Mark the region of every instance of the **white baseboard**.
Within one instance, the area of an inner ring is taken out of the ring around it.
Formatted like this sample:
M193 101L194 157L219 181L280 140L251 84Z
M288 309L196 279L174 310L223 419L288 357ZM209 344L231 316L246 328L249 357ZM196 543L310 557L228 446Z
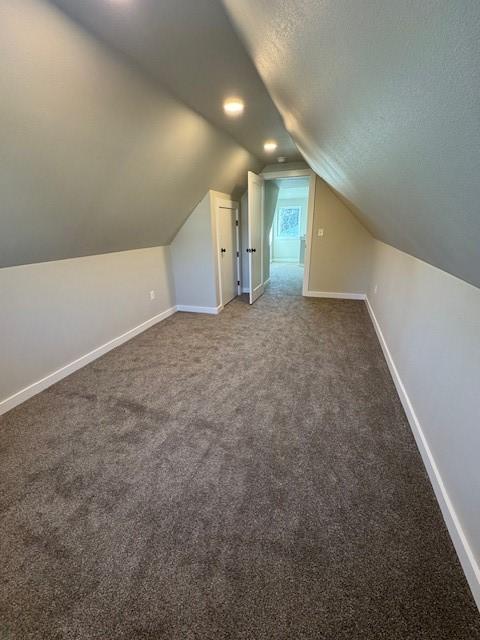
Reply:
M242 288L242 293L247 293L247 295L250 291L251 290L247 287L243 287L245 288Z
M264 287L269 283L271 278L269 277L264 281L263 285Z
M208 307L185 305L177 305L176 310L180 312L202 313L207 314L218 315L223 308L223 305L219 305L218 307Z
M335 292L326 292L307 290L303 295L307 297L330 298L341 299L364 300L366 299L366 295L363 293L357 293Z
M398 371L378 321L367 296L366 305L371 318L391 374L421 455L428 474L448 530L467 580L478 608L480 609L480 568L476 560L447 491L423 430Z
M155 316L115 338L89 352L41 379L22 389L4 400L0 401L0 415L5 413L74 372L144 331L175 313L177 309L174 306Z

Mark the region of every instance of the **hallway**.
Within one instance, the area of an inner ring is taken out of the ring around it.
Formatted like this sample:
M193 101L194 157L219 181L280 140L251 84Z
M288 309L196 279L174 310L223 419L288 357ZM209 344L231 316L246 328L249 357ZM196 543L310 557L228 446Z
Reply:
M363 302L300 298L295 268L290 268L288 295L281 295L275 275L268 291L252 308L235 299L219 316L178 313L68 377L1 418L0 441L2 480L0 538L2 549L0 608L9 639L166 639L345 640L479 640L480 622Z
M266 288L266 292L271 295L282 295L301 296L302 294L304 271L303 265L299 265L294 263L290 263L272 262L270 266L270 280Z

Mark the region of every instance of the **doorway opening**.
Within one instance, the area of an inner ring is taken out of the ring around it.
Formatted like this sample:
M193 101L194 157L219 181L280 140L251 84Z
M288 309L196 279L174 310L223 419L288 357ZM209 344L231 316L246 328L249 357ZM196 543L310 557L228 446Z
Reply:
M241 275L243 292L248 294L248 300L251 305L266 291L271 295L308 295L309 287L309 268L315 192L315 173L308 168L302 169L286 169L280 170L265 170L260 176L248 171L248 190L242 199L241 214Z
M308 177L287 177L265 181L264 228L265 237L264 268L265 286L268 293L279 295L302 295L304 278L305 255L310 181Z
M220 305L223 307L233 300L240 292L240 271L239 248L239 236L238 227L239 223L238 204L234 201L217 199L216 216L217 242L218 268L219 282L218 286L220 297Z

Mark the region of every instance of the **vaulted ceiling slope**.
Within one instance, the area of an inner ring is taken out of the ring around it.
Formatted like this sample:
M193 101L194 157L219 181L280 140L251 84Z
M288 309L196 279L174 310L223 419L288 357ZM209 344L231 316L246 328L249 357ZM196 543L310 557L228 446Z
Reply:
M279 145L275 155L285 156L290 162L300 159L301 155L286 130L280 116L241 41L232 25L220 0L80 0L50 0L101 39L124 54L192 109L198 112L217 127L225 131L253 154L266 162L272 158L263 151L264 140L275 139ZM237 119L226 118L222 107L225 97L238 96L244 99L246 107L244 115Z
M244 40L253 60L290 132L309 164L348 201L375 237L480 287L480 2L476 0L345 0L338 2L319 0L223 0Z
M0 268L9 266L168 244L195 206L210 188L238 195L245 189L247 169L259 170L263 163L224 132L213 126L122 57L115 54L58 9L44 0L0 0Z

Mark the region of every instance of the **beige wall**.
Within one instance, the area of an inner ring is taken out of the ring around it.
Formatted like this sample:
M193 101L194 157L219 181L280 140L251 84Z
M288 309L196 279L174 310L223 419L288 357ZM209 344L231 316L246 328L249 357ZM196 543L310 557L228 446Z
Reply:
M260 170L260 163L235 141L177 100L124 59L102 45L46 0L0 0L0 185L1 201L0 224L0 267L168 244L189 214L209 188L238 194L245 188L248 169Z
M172 308L175 304L170 263L170 252L168 246L143 249L0 269L0 413L5 399L146 321ZM150 291L155 291L155 300L150 300Z
M472 554L470 561L466 556L464 549L435 478L433 483L467 576L480 607L480 459L480 289L473 286L445 272L379 241L373 242L373 259L368 298L421 429L437 470Z
M362 294L367 291L373 238L341 200L335 194L321 178L317 176L315 190L315 203L313 221L313 235L311 243L309 283L308 289L313 292L348 293ZM318 236L317 231L323 227L324 232L323 238Z

